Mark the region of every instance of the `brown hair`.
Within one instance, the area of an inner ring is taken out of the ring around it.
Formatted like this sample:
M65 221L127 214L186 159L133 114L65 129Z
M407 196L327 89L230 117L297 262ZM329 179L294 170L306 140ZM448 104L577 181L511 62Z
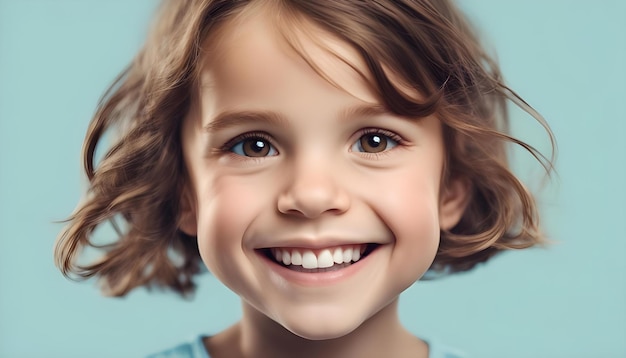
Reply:
M88 130L83 151L84 164L90 186L85 200L70 217L57 242L55 253L57 265L66 276L101 277L107 294L122 295L141 285L168 287L183 294L193 291L193 276L199 272L201 262L195 238L188 237L178 230L179 204L186 178L181 145L181 123L191 107L191 97L197 87L197 74L205 40L221 25L253 3L264 0L171 0L163 3L156 23L143 49L104 96ZM469 183L472 191L469 204L460 222L453 229L441 233L440 247L432 267L434 271L456 272L468 270L504 249L523 248L542 243L536 206L531 195L508 167L505 144L511 141L528 150L549 172L553 163L529 145L509 136L506 100L510 99L534 116L546 129L552 142L552 134L544 120L518 96L504 85L497 65L484 51L471 27L449 0L316 1L296 0L265 0L277 8L284 21L300 17L329 32L357 50L365 61L375 81L371 84L389 110L399 115L415 118L436 114L443 124L447 156L444 179L461 178ZM118 230L119 238L108 245L97 245L92 238L94 230L103 223L117 218L123 219L125 226ZM120 129L120 136L96 167L94 153L104 134L114 128ZM89 246L105 249L104 257L86 266L77 263L80 252ZM417 91L424 99L420 101L407 95L407 88ZM389 79L389 71L403 82L398 84Z

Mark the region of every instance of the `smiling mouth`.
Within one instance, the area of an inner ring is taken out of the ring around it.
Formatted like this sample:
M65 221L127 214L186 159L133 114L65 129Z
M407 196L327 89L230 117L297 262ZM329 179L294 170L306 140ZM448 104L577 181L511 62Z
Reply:
M347 245L329 248L321 249L283 248L273 248L261 249L262 253L272 261L291 270L300 272L315 273L339 270L353 264L366 257L380 245L371 243L371 244Z

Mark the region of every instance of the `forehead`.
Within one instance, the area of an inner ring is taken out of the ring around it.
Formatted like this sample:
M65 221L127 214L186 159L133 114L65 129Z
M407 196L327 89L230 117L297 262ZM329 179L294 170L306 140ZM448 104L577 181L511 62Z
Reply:
M235 86L245 82L248 90L254 91L280 84L277 73L296 69L300 72L314 73L319 81L324 81L363 101L374 103L379 101L372 87L373 80L363 59L356 50L337 37L302 17L291 17L283 12L279 15L267 6L251 5L221 25L209 35L203 44L204 55L200 67L200 89L209 89L220 83L220 90L235 90ZM245 95L245 89L238 88L239 95Z

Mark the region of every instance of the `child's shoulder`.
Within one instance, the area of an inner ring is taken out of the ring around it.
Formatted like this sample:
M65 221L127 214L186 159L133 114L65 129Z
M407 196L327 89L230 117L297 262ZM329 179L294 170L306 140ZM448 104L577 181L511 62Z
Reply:
M210 358L210 357L204 346L203 340L205 336L199 336L193 341L180 344L174 347L161 352L150 355L146 358ZM466 356L460 352L440 344L435 340L426 340L429 347L429 358L466 358Z
M204 346L203 340L205 336L200 336L192 341L183 343L169 349L153 354L147 356L147 358L210 358L210 357Z
M441 344L437 340L425 339L424 341L428 344L429 348L429 353L428 358L468 358L468 356L460 351Z

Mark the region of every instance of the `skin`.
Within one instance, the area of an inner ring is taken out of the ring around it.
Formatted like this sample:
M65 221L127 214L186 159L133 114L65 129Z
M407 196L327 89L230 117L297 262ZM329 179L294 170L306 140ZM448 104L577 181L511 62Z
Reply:
M357 356L427 357L427 345L404 329L397 316L398 295L421 277L435 258L441 228L449 228L459 220L465 205L467 189L455 180L445 188L440 187L445 154L440 123L435 116L413 120L374 110L382 107L375 93L353 69L318 46L320 42L367 74L364 64L354 50L331 36L312 28L317 43L301 34L302 47L335 85L317 73L287 45L267 12L255 11L223 26L219 42L210 40L211 52L203 59L199 94L183 126L183 153L190 180L184 194L180 229L197 237L200 253L209 270L242 298L243 314L241 322L204 342L212 357L334 357ZM263 248L287 248L315 249L374 242L378 248L357 263L331 274L295 273L266 258ZM378 153L369 152L368 140L382 140ZM243 151L244 145L258 149L257 142L265 147L260 153Z

